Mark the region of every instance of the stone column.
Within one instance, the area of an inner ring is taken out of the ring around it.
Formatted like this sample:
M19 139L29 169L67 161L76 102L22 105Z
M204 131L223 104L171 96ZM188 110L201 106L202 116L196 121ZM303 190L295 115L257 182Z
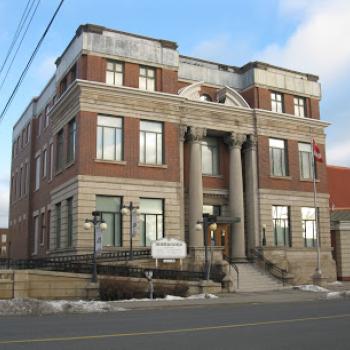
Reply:
M202 167L202 161L201 142L204 136L206 136L206 129L195 127L189 127L187 135L187 138L190 144L190 152L189 175L189 241L189 247L204 247L203 233L202 230L196 230L196 225L198 221L202 221L203 199Z
M246 211L247 223L247 240L248 252L255 248L261 244L261 240L259 227L258 222L258 182L257 159L257 141L255 135L249 135L244 151L245 159L245 184L246 182L245 190Z
M229 181L229 203L230 215L232 219L239 218L240 222L232 223L231 244L231 258L235 260L246 259L245 247L244 212L243 187L242 165L241 152L242 145L246 139L245 135L232 132L229 136L226 137L226 142L229 146L230 150Z
M179 144L180 166L180 224L180 238L185 241L185 194L184 173L184 146L185 138L187 130L187 126L183 125L180 125L179 140Z

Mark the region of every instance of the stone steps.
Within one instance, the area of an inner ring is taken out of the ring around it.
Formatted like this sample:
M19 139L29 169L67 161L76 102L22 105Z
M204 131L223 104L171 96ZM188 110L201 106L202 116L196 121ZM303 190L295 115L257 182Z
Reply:
M239 285L238 292L253 292L275 290L282 289L284 288L282 282L270 275L261 270L257 267L255 263L236 263L239 273Z

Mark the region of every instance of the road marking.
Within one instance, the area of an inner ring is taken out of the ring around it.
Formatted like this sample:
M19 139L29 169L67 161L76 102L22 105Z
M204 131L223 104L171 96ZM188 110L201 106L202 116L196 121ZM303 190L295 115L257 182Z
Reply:
M269 321L265 321L249 323L243 323L233 324L214 326L210 326L187 328L173 329L153 331L108 334L84 336L57 337L47 338L12 340L0 340L0 344L15 344L55 342L63 342L85 340L91 340L111 338L122 337L142 336L155 335L171 334L184 333L199 332L215 330L230 329L248 327L253 327L266 325L281 324L293 323L310 321L349 318L350 314L341 314L339 315L334 315L315 317L311 317L291 319L286 319Z

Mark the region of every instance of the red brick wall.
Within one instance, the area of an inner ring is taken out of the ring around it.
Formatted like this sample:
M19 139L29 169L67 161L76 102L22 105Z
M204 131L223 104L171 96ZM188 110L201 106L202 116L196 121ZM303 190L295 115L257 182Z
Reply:
M273 189L278 190L300 191L313 192L313 181L300 181L298 145L298 142L293 140L287 140L287 141L289 172L289 178L275 178L270 176L269 144L269 138L264 136L258 136L258 160L259 182L259 188ZM317 184L317 191L320 193L328 193L326 165L323 163L317 163L317 177L319 181ZM325 156L324 145L319 145L323 157Z
M134 178L165 181L179 181L179 129L178 125L171 123L164 123L164 137L165 143L164 151L166 168L147 166L139 166L139 119L131 118L126 116L124 119L124 142L124 158L126 165L117 164L108 162L95 161L96 155L96 136L97 114L90 112L79 112L79 121L83 120L78 141L80 147L79 170L79 174L95 176L108 176ZM85 140L89 140L88 144Z
M139 65L137 64L125 62L124 67L125 72L124 75L124 85L128 87L132 87L137 88L139 87Z
M251 108L259 108L257 96L258 88L254 87L253 87L241 92L242 97L244 98Z
M328 185L330 196L330 202L331 206L335 206L335 209L350 209L350 168L341 167L333 166L327 166L328 180Z

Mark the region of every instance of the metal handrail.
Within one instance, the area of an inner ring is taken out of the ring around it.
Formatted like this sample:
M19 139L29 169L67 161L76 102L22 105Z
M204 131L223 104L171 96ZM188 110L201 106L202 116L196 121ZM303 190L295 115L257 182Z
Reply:
M283 285L284 287L287 281L289 279L287 278L288 272L287 270L279 267L277 265L266 258L259 249L254 249L253 252L256 258L263 262L265 267L265 271L269 272L271 274L276 278L282 281Z

